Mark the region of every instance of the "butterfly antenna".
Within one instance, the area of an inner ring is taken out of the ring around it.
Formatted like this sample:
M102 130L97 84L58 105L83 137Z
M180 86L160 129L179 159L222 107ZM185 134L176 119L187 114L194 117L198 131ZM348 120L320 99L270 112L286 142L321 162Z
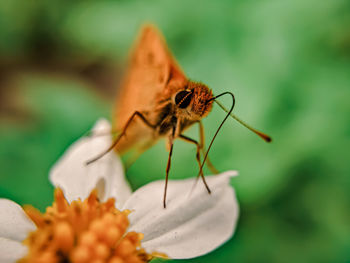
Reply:
M266 134L253 128L244 122L231 112L224 107L219 101L215 100L215 101L225 112L229 113L230 116L244 126L256 134L261 138L267 142L271 142L272 140L272 138Z

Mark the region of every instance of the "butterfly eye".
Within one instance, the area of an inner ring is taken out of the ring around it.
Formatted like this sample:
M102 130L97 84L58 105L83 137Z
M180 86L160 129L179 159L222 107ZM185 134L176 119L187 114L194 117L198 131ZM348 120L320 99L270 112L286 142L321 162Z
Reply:
M178 107L183 109L187 107L190 103L192 98L192 94L194 94L190 91L188 91L184 90L177 93L175 97L175 102Z

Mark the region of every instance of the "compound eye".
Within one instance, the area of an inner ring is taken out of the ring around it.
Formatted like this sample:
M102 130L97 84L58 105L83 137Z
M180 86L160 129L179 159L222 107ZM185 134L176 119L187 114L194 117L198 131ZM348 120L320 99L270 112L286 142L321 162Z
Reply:
M192 98L193 93L191 91L187 91L185 90L177 93L175 97L175 102L178 107L183 109L187 107L190 103Z

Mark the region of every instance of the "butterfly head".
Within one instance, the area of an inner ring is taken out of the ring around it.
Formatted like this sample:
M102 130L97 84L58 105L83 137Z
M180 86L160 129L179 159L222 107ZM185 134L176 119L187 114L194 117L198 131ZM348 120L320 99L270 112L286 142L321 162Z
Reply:
M209 99L213 98L212 91L205 84L197 82L189 81L186 86L183 90L177 92L174 98L174 101L178 109L182 114L186 114L190 119L194 120L198 120L206 116L211 110L213 101Z

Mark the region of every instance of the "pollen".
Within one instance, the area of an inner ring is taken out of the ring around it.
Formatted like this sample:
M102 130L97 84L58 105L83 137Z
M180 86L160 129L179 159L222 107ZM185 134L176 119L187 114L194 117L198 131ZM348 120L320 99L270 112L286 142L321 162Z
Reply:
M112 263L137 263L148 262L154 257L153 254L147 254L145 250L141 247L141 241L143 238L143 234L134 232L127 232L129 224L128 216L130 211L126 210L122 211L118 210L115 206L115 200L112 198L103 203L100 203L97 196L97 191L94 190L87 199L74 201L70 205L66 200L61 189L55 189L54 200L53 205L47 208L45 213L40 212L32 206L23 207L25 211L38 228L23 241L28 248L28 254L23 258L19 260L19 263L87 263L91 262Z

